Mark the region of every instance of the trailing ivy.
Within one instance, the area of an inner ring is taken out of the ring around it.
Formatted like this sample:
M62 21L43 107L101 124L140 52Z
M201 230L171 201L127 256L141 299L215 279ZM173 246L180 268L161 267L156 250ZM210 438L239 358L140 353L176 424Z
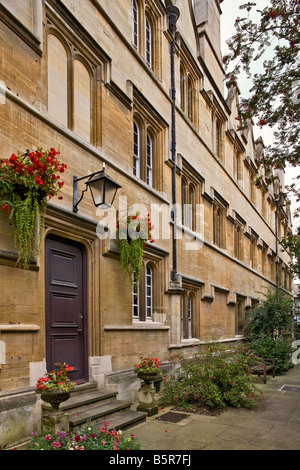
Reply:
M0 192L2 200L0 202L0 208L9 214L10 220L14 228L15 243L19 251L18 263L20 267L28 268L32 256L38 255L44 231L46 206L47 200L57 195L65 183L60 181L60 174L64 172L67 167L66 164L59 162L56 157L60 153L52 148L44 152L39 148L34 152L27 151L24 155L19 155L12 154L9 159L0 159ZM58 199L63 199L60 195Z
M125 277L130 283L134 282L138 284L140 279L142 269L144 240L140 238L130 240L130 242L126 239L120 239L120 259L121 269Z
M30 189L23 200L18 194L14 194L12 198L14 203L11 207L10 220L14 227L14 239L19 251L18 264L26 268L27 268L30 261L30 256L35 256L39 253L41 241L43 235L44 229L46 206L46 199L39 200L34 189Z
M133 281L138 285L141 275L143 259L143 251L147 241L154 242L151 236L151 222L150 217L144 218L139 217L140 213L138 212L133 215L127 215L126 220L122 219L117 222L117 226L120 242L120 265L125 278L131 285Z

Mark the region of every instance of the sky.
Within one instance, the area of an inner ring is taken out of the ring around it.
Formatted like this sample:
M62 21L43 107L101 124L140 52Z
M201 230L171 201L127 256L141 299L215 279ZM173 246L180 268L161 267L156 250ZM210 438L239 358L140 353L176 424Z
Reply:
M227 47L225 41L235 34L236 31L234 25L235 19L238 17L246 17L248 11L239 9L239 5L247 4L246 0L224 0L221 4L222 15L221 16L221 47L223 56L227 51ZM273 137L273 131L269 128L264 129L254 128L254 135L256 139L261 135L266 145L271 144ZM242 96L246 97L251 83L251 81L244 79L242 73L238 80L240 90ZM286 185L292 183L293 179L300 173L300 169L292 168L287 168L285 174ZM270 0L257 0L258 9L262 9L270 4ZM295 203L292 199L292 212L295 208ZM254 19L254 17L251 12L251 18ZM295 226L295 219L294 224Z

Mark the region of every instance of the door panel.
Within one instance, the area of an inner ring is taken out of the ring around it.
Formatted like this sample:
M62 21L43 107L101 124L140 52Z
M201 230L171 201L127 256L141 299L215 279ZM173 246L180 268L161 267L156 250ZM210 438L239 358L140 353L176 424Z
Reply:
M54 370L56 362L65 362L75 369L67 375L72 379L81 382L87 381L87 338L86 305L86 259L85 252L82 246L71 241L52 237L47 237L45 248L45 261L46 321L46 348L47 370Z

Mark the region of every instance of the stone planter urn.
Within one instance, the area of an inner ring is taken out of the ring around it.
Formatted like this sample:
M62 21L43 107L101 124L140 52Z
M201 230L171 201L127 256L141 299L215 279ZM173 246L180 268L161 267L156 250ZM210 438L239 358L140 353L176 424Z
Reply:
M60 404L65 401L67 401L70 397L70 392L66 392L58 390L52 390L50 391L43 391L41 394L41 399L46 402L50 404L52 409L49 415L50 417L62 415L63 413L59 408Z
M66 392L59 390L45 390L41 391L36 391L41 395L41 399L45 402L51 404L51 411L48 413L43 415L42 419L43 429L52 432L56 434L58 430L59 431L69 431L69 422L68 415L59 408L61 403L68 400L70 397L70 392Z
M153 385L154 380L158 379L159 375L155 372L148 372L138 371L137 376L143 381L139 390L139 404L136 410L146 412L148 416L152 416L158 413L158 407L156 403L155 396L155 389Z

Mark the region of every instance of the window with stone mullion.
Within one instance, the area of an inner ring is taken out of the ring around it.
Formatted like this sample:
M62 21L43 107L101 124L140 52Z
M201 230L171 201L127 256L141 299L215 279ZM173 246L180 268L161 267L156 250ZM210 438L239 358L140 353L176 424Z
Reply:
M153 184L153 147L152 140L149 134L147 134L147 153L146 157L147 161L147 184L150 186L154 185Z
M133 174L139 178L140 176L140 130L138 124L134 121L133 128Z
M139 8L136 0L132 0L132 42L136 49L139 50Z
M150 68L152 65L152 29L151 24L149 20L146 15L145 20L145 57L146 61Z

